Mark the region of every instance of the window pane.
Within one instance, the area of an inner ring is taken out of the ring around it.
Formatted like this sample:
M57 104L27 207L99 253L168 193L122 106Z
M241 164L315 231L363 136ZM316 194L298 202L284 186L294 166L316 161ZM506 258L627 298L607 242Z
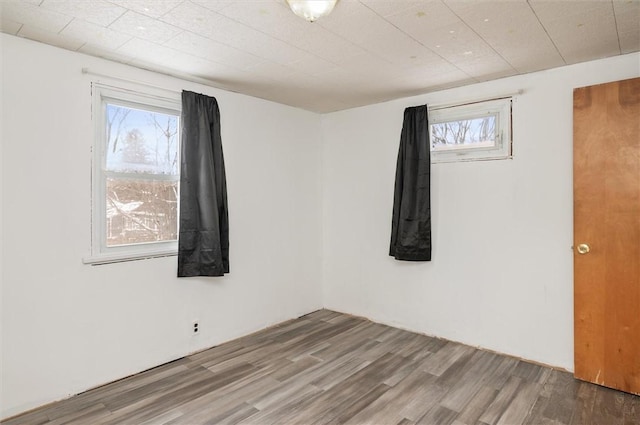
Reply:
M163 241L177 240L177 215L178 183L174 181L153 181L107 178L106 211L106 243L108 247L122 245Z
M106 169L110 171L129 173L144 173L178 175L178 139L179 119L177 115L138 109L106 103Z
M495 146L496 138L496 116L492 115L486 117L437 123L431 125L431 141L433 150L449 150L475 148L490 148Z

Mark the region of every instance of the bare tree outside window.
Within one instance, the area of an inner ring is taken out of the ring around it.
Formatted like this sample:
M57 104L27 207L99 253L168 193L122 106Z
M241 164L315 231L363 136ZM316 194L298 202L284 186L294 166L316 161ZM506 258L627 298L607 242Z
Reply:
M433 150L444 150L474 147L491 147L495 146L496 136L496 117L492 115L486 117L437 123L431 125L431 141Z
M469 161L506 159L512 158L512 136L511 119L513 98L505 97L456 105L440 106L429 110L429 122L431 141L431 152L430 159L432 163L462 162Z
M110 247L124 245L177 240L178 186L178 141L179 117L173 114L137 109L108 103L106 109L107 142L105 171L106 177L106 245Z

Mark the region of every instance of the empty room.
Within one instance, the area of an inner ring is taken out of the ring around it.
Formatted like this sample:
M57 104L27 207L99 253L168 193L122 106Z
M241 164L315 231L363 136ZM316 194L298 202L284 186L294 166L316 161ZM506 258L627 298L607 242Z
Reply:
M0 0L0 223L0 422L4 425L113 424L640 425L640 0Z

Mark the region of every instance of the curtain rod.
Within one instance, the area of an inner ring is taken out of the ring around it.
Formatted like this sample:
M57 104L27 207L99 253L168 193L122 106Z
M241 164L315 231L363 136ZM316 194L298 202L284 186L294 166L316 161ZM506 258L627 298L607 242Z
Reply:
M518 91L488 98L480 98L472 100L462 101L453 103L443 104L437 104L433 106L434 107L429 106L428 110L437 110L449 108L457 106L462 106L477 103L496 100L508 98L518 95L522 95L524 92L523 88L518 90Z
M105 74L97 72L83 66L82 70L82 74L92 75L93 76L106 78L123 82L130 83L156 89L162 90L166 92L175 93L181 93L180 91L172 90L158 85L154 85L149 83L137 80Z
M114 76L94 71L84 66L81 71L84 74L111 79L123 82L145 86L151 88L163 90L172 93L181 93L181 90L172 90L165 87L148 83L143 81L131 79L123 77ZM223 84L215 81L197 77L164 73L157 71L151 71L158 74L167 76L173 78L192 83L199 84L204 86L236 93L239 93L236 89L228 88Z

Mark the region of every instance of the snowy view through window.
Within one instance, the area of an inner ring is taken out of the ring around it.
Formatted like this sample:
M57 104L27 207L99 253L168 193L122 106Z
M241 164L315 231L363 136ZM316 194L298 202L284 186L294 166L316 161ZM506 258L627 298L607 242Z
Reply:
M105 147L106 207L106 243L107 247L123 245L177 240L177 233L179 161L178 155L179 135L179 117L173 114L139 109L107 103L106 108L106 137L107 143Z

